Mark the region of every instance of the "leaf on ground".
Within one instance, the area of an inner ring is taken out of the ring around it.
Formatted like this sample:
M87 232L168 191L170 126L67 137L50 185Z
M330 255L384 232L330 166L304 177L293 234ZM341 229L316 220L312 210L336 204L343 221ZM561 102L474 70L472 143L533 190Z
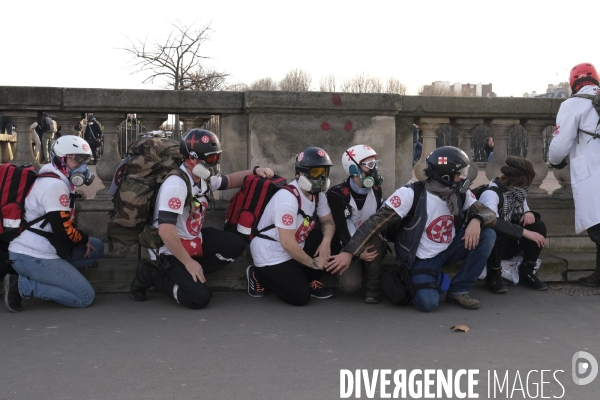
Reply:
M452 326L450 329L454 331L460 331L465 332L465 333L469 331L469 327L465 325L454 325L456 326Z

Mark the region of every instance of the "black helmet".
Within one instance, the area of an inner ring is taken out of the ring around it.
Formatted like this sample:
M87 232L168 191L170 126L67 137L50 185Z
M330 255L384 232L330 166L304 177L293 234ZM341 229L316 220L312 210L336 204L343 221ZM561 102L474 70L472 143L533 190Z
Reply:
M330 167L333 165L327 153L322 149L318 147L308 147L301 151L296 157L295 167L297 183L301 189L313 194L327 191L330 183L328 176Z
M318 147L308 147L303 150L296 156L295 167L295 171L298 172L308 173L311 167L329 167L333 166L329 156L324 150Z
M470 160L466 153L457 147L449 146L444 146L436 149L428 155L426 160L428 176L448 185L454 184L454 176L466 167L470 166Z
M180 152L184 158L195 158L201 160L209 167L213 167L218 164L222 150L218 137L214 133L203 129L195 128L183 134L180 144Z

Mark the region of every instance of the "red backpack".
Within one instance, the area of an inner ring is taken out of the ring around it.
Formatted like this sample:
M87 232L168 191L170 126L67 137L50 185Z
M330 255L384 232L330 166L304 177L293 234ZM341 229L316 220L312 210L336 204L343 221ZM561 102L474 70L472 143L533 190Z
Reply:
M40 217L30 222L26 223L24 219L24 204L26 196L28 195L35 181L39 177L53 177L59 179L58 175L51 173L38 174L33 166L17 167L8 163L0 166L0 218L2 222L0 226L0 241L9 242L14 239L25 229L43 220L46 216Z
M264 178L257 175L249 175L245 177L241 190L234 194L227 209L226 218L224 229L226 231L237 233L249 241L258 236L262 238L275 241L276 240L262 233L275 227L274 223L258 231L257 226L266 206L273 196L278 190L283 189L290 191L296 198L298 202L298 213L310 221L315 220L318 206L318 196L315 196L315 214L311 217L306 216L301 207L301 199L297 188L293 186L287 185L286 179L276 175L271 178Z

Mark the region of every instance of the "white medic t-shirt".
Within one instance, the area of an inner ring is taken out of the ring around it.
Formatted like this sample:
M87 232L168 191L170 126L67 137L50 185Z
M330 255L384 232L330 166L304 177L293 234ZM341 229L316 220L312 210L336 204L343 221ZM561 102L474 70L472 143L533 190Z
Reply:
M298 213L298 202L296 197L286 189L280 189L272 198L267 205L257 226L258 230L274 224L275 228L261 233L276 240L274 241L257 237L251 241L250 248L255 266L260 267L279 264L292 259L279 243L278 228L296 230L295 239L303 249L306 238L317 221L305 222L304 217ZM296 180L289 184L296 187L300 195L301 203L301 208L307 216L313 216L315 209L315 202L309 200L298 187ZM324 193L319 193L317 216L322 217L329 215L331 211Z
M41 168L40 173L55 173L61 178L45 177L37 178L25 200L25 221L31 221L50 212L63 211L71 213L71 217L73 217L70 207L70 193L74 188L66 177L55 167L51 163L45 165ZM61 258L57 255L55 247L51 244L47 238L25 229L17 238L11 241L8 250L12 252L26 255L31 257L43 259L56 259ZM47 232L52 232L52 228L48 222L42 229L40 225L45 221L41 221L31 227Z
M189 240L197 238L202 239L201 231L208 202L207 196L208 188L206 182L202 179L200 188L194 183L192 178L185 168L185 164L181 164L180 169L184 171L188 179L191 186L192 198L192 213L185 206L185 202L187 195L187 189L186 184L179 176L173 175L168 177L161 186L158 193L153 218L153 226L158 228L158 217L159 211L165 211L178 214L177 221L175 227L177 233L180 238L185 240ZM221 187L222 177L219 175L210 177L211 187L215 190ZM158 252L169 255L173 254L163 245ZM154 253L149 249L150 258L155 259Z
M427 221L415 256L421 259L428 259L434 257L448 248L455 235L454 218L450 213L449 209L445 201L438 196L427 192ZM413 203L414 195L413 188L403 187L396 190L384 203L392 208L400 217L404 218L410 210ZM470 206L476 202L476 198L471 191L467 191L463 211L467 210Z
M479 201L486 206L492 210L496 213L496 217L499 218L499 210L498 208L500 199L498 195L495 191L491 190L485 190L481 195ZM523 203L524 214L525 213L530 211L526 199ZM490 180L489 187L497 187L496 183Z

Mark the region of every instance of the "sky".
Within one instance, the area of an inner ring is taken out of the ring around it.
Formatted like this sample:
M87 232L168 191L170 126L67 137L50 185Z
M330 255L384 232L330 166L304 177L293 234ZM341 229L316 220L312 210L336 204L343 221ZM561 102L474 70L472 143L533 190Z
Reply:
M331 0L277 1L190 0L146 1L131 0L90 2L56 0L52 1L4 0L1 5L2 25L0 36L3 52L0 74L0 86L33 86L150 89L164 88L165 82L141 84L146 75L132 73L131 58L122 48L137 40L164 41L176 22L200 27L210 22L213 31L209 41L204 44L202 54L208 57L206 65L231 74L230 83L250 83L266 76L280 81L291 69L301 68L312 76L312 90L318 90L320 77L334 74L338 83L361 73L377 77L384 82L390 77L398 78L407 88L407 95L417 95L420 86L436 81L491 84L497 96L521 96L526 92L544 93L548 85L567 80L569 70L578 63L590 62L600 68L600 54L597 50L597 24L595 19L600 11L600 1L590 1L580 4L553 0L453 1L402 0L380 1Z

